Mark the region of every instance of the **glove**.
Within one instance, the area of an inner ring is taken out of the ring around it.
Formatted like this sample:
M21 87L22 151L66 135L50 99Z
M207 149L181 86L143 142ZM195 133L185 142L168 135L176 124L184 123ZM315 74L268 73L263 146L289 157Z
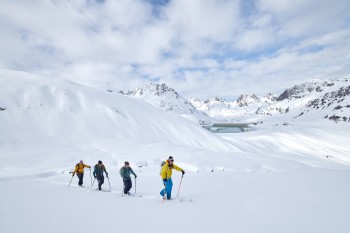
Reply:
M135 176L135 180L137 177L138 176Z
M72 176L73 178L75 174L73 172Z
M185 173L185 171L183 169L182 172L183 176Z
M163 178L163 182L167 182L167 181L166 177L164 180Z
M106 177L108 177L108 173L106 173Z
M93 177L96 179L96 176Z

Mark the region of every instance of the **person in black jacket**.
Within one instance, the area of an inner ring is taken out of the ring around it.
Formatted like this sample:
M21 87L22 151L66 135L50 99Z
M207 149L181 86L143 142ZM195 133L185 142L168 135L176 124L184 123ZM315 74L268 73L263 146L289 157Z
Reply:
M104 177L103 172L105 172L108 179L108 174L106 170L104 165L103 165L102 161L98 161L98 164L95 165L94 168L93 174L95 178L98 182L98 186L99 190L103 190L102 189L101 187L104 182Z

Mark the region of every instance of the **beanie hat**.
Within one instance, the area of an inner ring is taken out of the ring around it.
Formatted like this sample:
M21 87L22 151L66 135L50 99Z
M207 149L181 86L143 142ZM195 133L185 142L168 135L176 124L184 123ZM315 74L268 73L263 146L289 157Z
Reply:
M126 165L129 165L129 162L127 161L126 160L124 164Z

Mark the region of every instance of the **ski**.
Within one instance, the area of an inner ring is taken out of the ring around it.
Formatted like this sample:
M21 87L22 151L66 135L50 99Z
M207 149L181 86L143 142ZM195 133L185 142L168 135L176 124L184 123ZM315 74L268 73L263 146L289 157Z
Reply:
M177 198L165 199L165 201L174 202L191 202L194 200L191 198L179 197L175 197Z
M178 198L179 201L182 202L191 202L194 200L191 198L180 198L179 200ZM176 199L173 200L177 200L178 199Z
M77 188L86 189L90 189L90 187L88 186L82 186L74 184L71 184L70 187Z
M142 194L122 194L123 198L124 196L135 197L142 197Z
M124 192L116 191L112 191L112 193L121 194L123 198L125 196L138 197L142 197L142 194L137 193L137 194L130 193L129 195L127 194L122 193Z
M111 191L110 189L103 189L99 190L98 188L94 189L91 189L91 190L99 192L98 191L108 192L112 192ZM90 189L89 187L88 189Z
M193 199L191 198L180 197L180 198L165 199L165 202L193 202ZM161 197L157 196L142 196L143 198L154 199L158 199L163 200L163 197L159 196Z
M99 190L97 189L96 191L111 192L111 190L105 189Z

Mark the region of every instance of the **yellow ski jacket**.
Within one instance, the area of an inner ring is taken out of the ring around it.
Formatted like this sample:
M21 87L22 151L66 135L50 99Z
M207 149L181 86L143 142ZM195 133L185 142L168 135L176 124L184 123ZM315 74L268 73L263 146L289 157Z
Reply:
M168 159L165 164L163 166L161 171L161 175L162 179L167 179L171 178L172 174L172 169L179 170L177 171L182 171L183 169L179 167L174 164L171 167L169 164Z
M84 173L84 169L85 167L90 168L90 166L83 164L78 163L75 168L74 173L73 171L73 176L76 172L77 173L79 174Z

